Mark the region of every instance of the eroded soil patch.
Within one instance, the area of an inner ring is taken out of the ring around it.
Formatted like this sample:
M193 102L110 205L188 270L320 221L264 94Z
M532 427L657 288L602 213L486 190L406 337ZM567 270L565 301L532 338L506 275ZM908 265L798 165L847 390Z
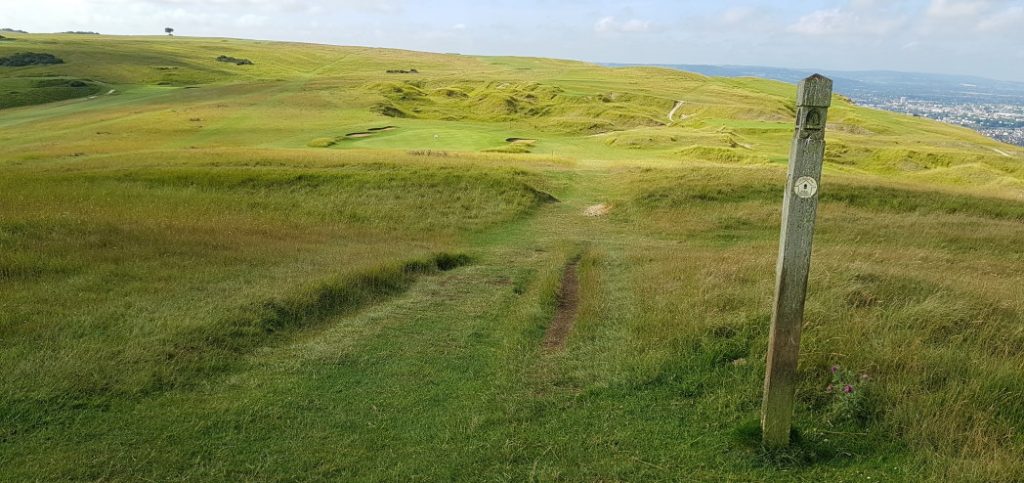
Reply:
M597 217L604 216L610 213L612 208L610 204L604 203L594 205L587 207L584 211L584 216L591 217Z
M578 271L581 257L577 256L566 265L563 272L561 285L557 299L558 305L551 323L548 327L543 342L543 348L547 351L557 351L564 348L568 336L572 330L579 308L579 282Z

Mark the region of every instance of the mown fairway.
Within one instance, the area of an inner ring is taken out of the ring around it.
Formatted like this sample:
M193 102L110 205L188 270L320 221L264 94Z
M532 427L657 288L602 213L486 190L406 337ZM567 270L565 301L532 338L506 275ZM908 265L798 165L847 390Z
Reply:
M832 110L802 354L796 445L781 454L761 451L757 427L794 87L769 81L716 79L659 69L615 69L544 59L490 58L235 40L13 35L0 51L53 53L65 64L0 69L0 94L29 105L0 111L0 479L7 480L529 480L1020 481L1024 476L1024 152L956 127L854 107L838 97ZM546 341L548 325L566 305L575 305L575 325L564 340ZM575 265L578 301L559 301L565 266ZM828 390L834 365L855 389L850 395ZM218 55L252 59L252 67L216 62ZM612 209L601 216L584 216L586 208L603 203Z

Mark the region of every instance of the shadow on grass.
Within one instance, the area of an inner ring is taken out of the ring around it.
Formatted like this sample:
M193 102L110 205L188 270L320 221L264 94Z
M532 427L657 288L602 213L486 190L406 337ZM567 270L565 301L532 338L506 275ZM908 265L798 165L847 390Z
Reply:
M870 431L858 433L846 432L825 432L793 427L790 434L790 443L788 447L780 448L768 448L762 444L762 433L759 420L748 420L736 428L732 436L733 442L737 449L751 453L757 458L762 466L779 469L798 469L822 466L835 467L847 466L867 460L889 458L901 452L897 442L878 431Z
M322 283L309 289L299 291L283 298L269 300L244 308L239 316L220 322L202 326L178 335L161 354L159 364L155 364L149 380L142 384L143 392L166 389L189 384L197 378L226 369L241 355L300 331L320 326L331 318L360 309L406 291L418 277L451 270L468 264L472 261L467 255L442 253L425 260L416 260Z

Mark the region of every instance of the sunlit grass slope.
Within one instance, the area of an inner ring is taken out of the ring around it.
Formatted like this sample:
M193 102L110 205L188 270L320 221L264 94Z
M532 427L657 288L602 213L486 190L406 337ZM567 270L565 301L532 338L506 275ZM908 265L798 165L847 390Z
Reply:
M68 480L631 481L691 479L709 481L1019 481L1024 479L1024 257L1024 152L958 127L854 106L838 95L832 107L802 358L795 445L775 454L758 447L757 418L774 276L781 195L794 112L794 86L755 79L720 79L662 69L605 67L550 59L445 55L391 50L219 39L4 34L0 58L17 52L51 53L64 64L0 69L0 480ZM579 314L562 350L544 349L545 330L558 307L564 266L578 259ZM828 389L834 365L853 395ZM585 208L602 202L609 214L584 217ZM252 60L253 66L218 61L218 55Z
M793 105L794 87L776 82L751 79L719 79L663 69L639 68L612 69L576 62L523 58L489 58L376 49L215 39L21 35L15 41L0 43L0 56L23 51L51 52L65 60L65 64L2 69L0 78L21 102L57 100L73 95L63 91L47 94L32 84L57 79L77 79L111 88L95 98L66 101L41 112L30 108L5 110L0 120L0 140L19 140L8 152L8 160L30 156L191 147L300 147L329 145L331 149L364 148L432 149L470 151L507 149L508 137L535 139L531 152L598 159L710 160L733 163L784 162L787 153ZM1019 149L998 143L968 130L922 119L859 108L838 96L830 113L831 143L827 161L841 169L932 181L1020 188ZM350 139L345 135L385 126L397 126L396 130ZM221 55L253 60L254 65L236 65L215 60ZM388 74L388 70L413 70L415 74ZM670 121L668 115L678 101L682 103Z

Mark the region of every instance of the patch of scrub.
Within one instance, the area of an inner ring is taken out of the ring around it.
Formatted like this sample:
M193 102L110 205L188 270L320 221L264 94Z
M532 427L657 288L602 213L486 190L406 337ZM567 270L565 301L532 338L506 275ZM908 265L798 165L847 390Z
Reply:
M244 65L253 65L253 62L251 60L243 58L237 58L229 56L221 55L216 58L217 62L230 63L241 66Z
M330 147L335 145L339 141L339 137L322 137L311 140L308 144L309 147L324 148Z
M64 64L63 60L51 54L47 53L20 52L7 57L0 57L0 66L9 67L20 67L38 65L45 65Z

